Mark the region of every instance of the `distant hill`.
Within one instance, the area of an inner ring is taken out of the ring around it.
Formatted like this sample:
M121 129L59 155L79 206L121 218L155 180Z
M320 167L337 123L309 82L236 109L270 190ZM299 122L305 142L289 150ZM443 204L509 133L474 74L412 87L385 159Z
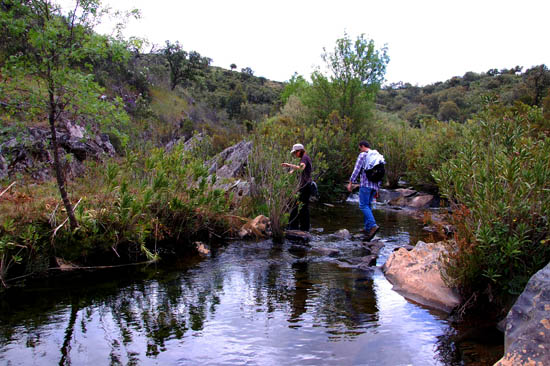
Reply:
M377 96L377 106L380 110L397 113L400 117L407 120L413 125L418 125L423 118L436 118L444 121L453 120L463 122L481 109L482 105L489 101L499 101L505 104L512 104L517 101L532 105L540 105L543 99L548 93L550 85L550 72L544 64L529 69L523 72L521 67L500 70L494 69L481 73L467 72L463 77L454 77L444 82L439 82L422 87L416 86L406 83L393 84L383 88Z

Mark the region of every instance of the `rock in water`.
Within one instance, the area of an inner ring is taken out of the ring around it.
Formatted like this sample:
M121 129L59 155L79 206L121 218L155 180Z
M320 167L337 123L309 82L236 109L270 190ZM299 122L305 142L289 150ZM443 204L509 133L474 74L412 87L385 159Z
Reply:
M294 242L303 243L309 243L310 240L311 242L312 236L308 232L297 230L289 230L285 231L285 238L290 241Z
M449 312L455 307L460 304L460 298L457 292L445 285L440 273L440 256L445 250L443 242L433 243L426 243L419 241L413 250L409 251L403 247L392 253L383 267L383 271L396 290L400 292L406 297L425 305Z
M260 238L268 236L271 234L270 229L270 219L263 215L258 215L257 217L243 225L239 231L239 235L241 238L250 237Z
M523 292L509 312L506 318L505 341L505 356L494 366L524 365L543 366L550 365L550 263L532 276Z

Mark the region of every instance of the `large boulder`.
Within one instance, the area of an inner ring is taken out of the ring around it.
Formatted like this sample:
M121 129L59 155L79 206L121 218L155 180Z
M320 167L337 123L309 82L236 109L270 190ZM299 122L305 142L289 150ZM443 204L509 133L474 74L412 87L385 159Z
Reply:
M440 257L446 250L443 242L433 243L425 243L420 240L412 251L402 248L392 253L384 265L383 270L390 282L394 285L394 289L401 293L406 297L424 305L432 307L448 312L460 304L460 298L457 292L444 284L440 271L441 264Z
M437 201L434 196L429 194L417 192L412 190L404 189L399 189L394 191L395 193L399 193L399 195L389 200L388 202L391 206L406 207L418 209L421 208L425 208L437 205Z
M528 365L539 366L550 365L550 263L532 276L523 292L509 312L506 318L505 335L505 356L494 366Z
M256 238L256 239L265 237L271 235L270 226L270 219L263 215L258 215L257 217L244 224L239 231L239 235L241 238L252 237Z
M213 174L215 173L218 178L237 178L241 176L245 173L245 169L250 153L251 153L253 144L249 141L242 141L237 144L229 147L214 157L211 161L206 164L209 166L209 174Z

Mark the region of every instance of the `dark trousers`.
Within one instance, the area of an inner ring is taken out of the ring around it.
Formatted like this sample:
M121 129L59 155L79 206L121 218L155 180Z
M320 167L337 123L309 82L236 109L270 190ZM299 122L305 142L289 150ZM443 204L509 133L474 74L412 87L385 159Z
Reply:
M309 202L311 194L311 184L308 183L303 187L299 190L299 194L298 201L291 211L289 221L289 228L292 230L296 230L309 231L310 226Z

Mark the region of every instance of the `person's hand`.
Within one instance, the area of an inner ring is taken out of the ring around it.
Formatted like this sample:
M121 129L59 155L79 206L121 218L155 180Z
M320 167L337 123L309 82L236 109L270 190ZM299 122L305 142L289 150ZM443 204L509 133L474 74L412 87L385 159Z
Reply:
M347 190L350 192L352 192L352 184L350 181L347 186Z
M284 167L290 167L290 164L286 163L281 163L281 166Z

